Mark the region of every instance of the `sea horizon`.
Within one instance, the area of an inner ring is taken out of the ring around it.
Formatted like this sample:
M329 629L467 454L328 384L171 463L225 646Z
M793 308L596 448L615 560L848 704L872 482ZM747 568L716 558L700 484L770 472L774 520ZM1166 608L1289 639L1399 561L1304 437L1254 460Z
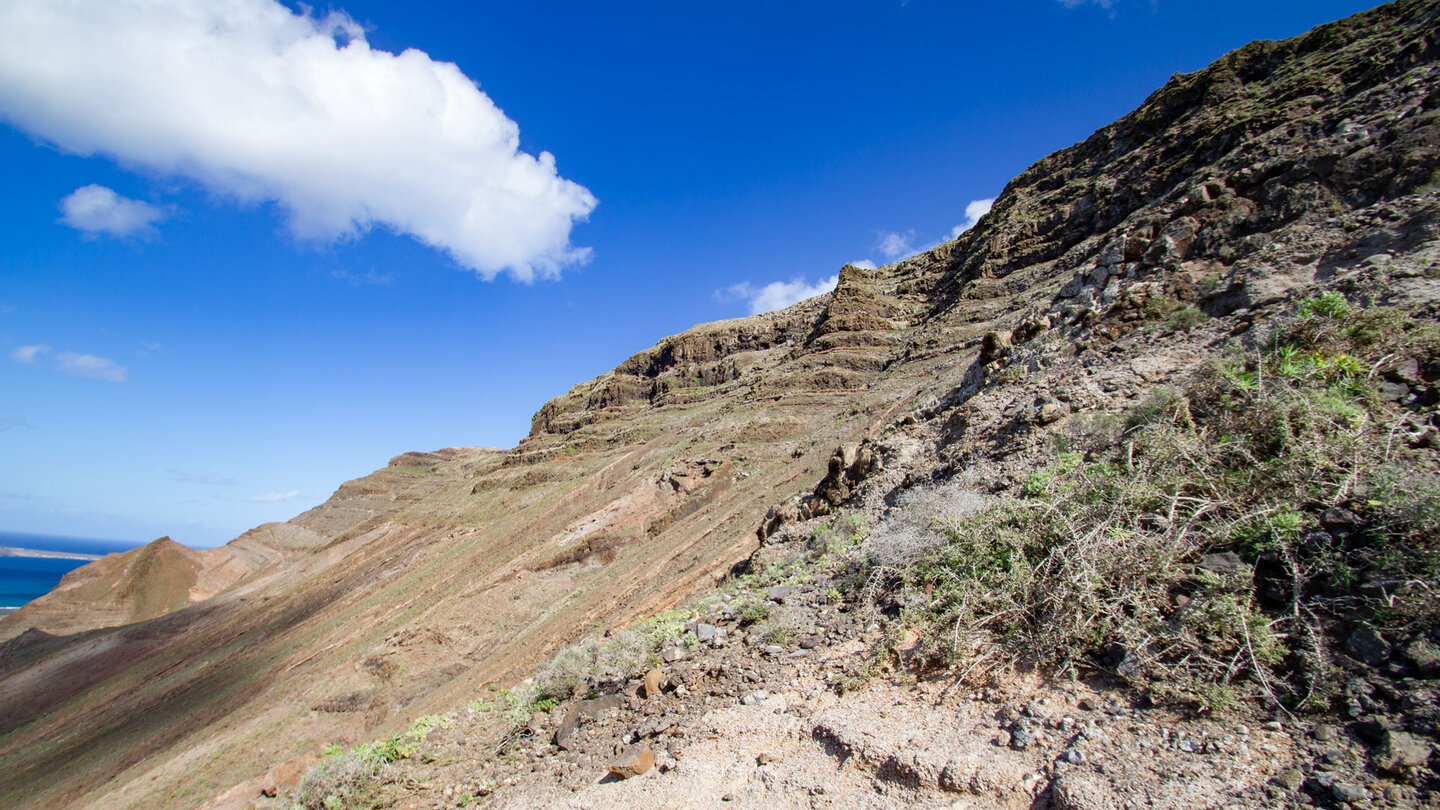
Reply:
M87 563L91 560L46 557L0 556L0 615L17 610L25 604L51 591L66 573ZM145 544L141 542L110 539L80 537L0 530L0 547L59 553L101 556L126 551Z

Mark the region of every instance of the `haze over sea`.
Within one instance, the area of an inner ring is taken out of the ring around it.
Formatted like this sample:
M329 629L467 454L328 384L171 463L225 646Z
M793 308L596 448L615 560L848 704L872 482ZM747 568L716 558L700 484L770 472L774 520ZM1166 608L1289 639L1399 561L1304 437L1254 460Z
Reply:
M7 556L0 556L0 611L15 609L53 589L64 574L86 563L86 560ZM18 532L0 531L0 547L101 556L134 548L141 544L128 541L56 536Z

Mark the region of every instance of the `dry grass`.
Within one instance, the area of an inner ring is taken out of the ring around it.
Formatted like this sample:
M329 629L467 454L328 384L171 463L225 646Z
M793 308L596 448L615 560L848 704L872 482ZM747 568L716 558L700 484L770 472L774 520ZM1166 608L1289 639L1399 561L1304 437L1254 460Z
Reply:
M1397 353L1433 351L1434 336L1424 328L1379 328L1393 320L1387 313L1351 309L1342 298L1328 296L1305 303L1301 315L1258 350L1240 351L1204 370L1186 389L1158 389L1128 416L1120 433L1108 419L1091 418L1065 438L1074 449L1031 477L1016 497L948 523L924 517L876 532L870 589L904 607L907 620L922 628L929 660L974 671L1019 664L1062 671L1105 670L1159 694L1213 708L1249 696L1297 706L1324 699L1335 633L1363 618L1388 627L1435 619L1437 557L1432 527L1440 520L1440 484L1397 451L1392 427L1399 414L1373 395L1374 367ZM1360 526L1337 533L1320 531L1322 512L1340 504L1360 515ZM1362 581L1392 583L1380 596L1356 585Z
M386 777L389 766L381 758L356 751L325 758L307 771L299 784L296 796L296 804L305 810L363 810L383 806L380 787Z

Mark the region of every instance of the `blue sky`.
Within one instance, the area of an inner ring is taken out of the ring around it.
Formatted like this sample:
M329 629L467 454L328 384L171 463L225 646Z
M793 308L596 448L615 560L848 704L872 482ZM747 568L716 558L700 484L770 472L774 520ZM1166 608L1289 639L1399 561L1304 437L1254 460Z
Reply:
M261 522L288 519L399 452L459 445L513 446L543 401L696 323L744 315L821 288L846 261L884 263L949 237L1029 164L1128 112L1174 73L1194 70L1254 38L1282 38L1375 5L1337 0L1089 0L778 2L345 2L304 16L274 0L164 0L140 15L133 0L8 0L0 9L0 162L8 182L0 213L0 529L148 541L164 533L191 545L216 545Z

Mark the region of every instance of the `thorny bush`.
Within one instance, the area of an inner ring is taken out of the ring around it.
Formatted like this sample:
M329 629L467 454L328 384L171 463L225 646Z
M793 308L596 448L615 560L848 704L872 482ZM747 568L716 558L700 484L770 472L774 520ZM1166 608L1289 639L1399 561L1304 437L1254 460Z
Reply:
M920 560L890 571L907 619L922 630L921 650L930 661L978 673L1018 663L1059 671L1105 670L1164 697L1212 709L1239 697L1262 697L1291 706L1317 705L1330 698L1334 638L1360 619L1393 627L1437 620L1437 550L1433 527L1440 524L1440 479L1426 469L1423 453L1394 440L1402 412L1374 395L1375 367L1396 353L1432 358L1440 344L1433 324L1407 322L1389 311L1356 309L1336 294L1303 302L1299 315L1257 348L1238 350L1201 370L1186 388L1158 390L1127 416L1125 430L1106 446L1089 441L1028 478L1017 497L933 528L935 548ZM1345 526L1323 530L1322 515L1342 506Z

